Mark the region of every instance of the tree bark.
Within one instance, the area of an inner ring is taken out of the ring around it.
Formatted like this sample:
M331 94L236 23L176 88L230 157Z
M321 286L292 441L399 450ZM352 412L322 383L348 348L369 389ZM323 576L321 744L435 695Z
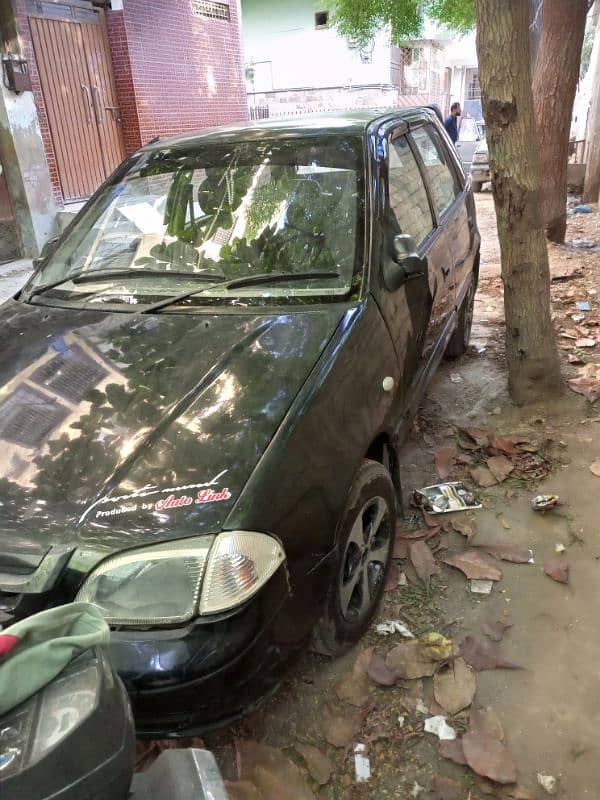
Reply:
M588 0L544 0L541 12L541 33L533 77L533 93L541 172L541 197L542 215L548 239L554 242L564 243L566 230L567 163L573 105L578 81L588 5Z
M539 400L560 391L562 384L550 312L550 279L547 249L541 214L539 168L531 80L529 28L530 22L530 0L476 0L478 58L500 248L506 324L506 353L510 396L518 405Z
M587 146L586 151L586 168L583 199L586 202L598 202L600 191L600 18L596 23L593 48L589 67L592 77L592 93L586 129ZM600 4L600 0L595 1Z

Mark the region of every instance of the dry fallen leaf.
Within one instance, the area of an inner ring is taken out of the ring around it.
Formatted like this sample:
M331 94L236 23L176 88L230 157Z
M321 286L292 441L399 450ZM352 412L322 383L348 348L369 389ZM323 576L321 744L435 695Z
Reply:
M462 553L443 559L443 562L460 570L470 579L499 581L502 577L502 573L499 569L476 550L471 549Z
M321 786L326 784L329 780L334 770L333 764L328 757L317 748L312 745L303 743L298 743L294 747L303 758L310 774L313 780Z
M459 431L466 434L469 438L473 440L478 447L488 447L490 443L490 433L484 429L475 427L460 427Z
M522 669L519 665L505 658L501 652L497 643L491 641L483 640L470 635L465 637L461 643L460 648L460 653L467 663L475 669L479 671L501 668L512 669Z
M236 740L236 748L238 772L240 779L249 781L255 785L259 791L259 796L264 800L283 800L287 798L295 800L313 800L313 796L299 768L278 749L267 745L249 740Z
M333 746L338 747L347 747L354 739L362 727L363 715L360 711L349 711L331 708L329 705L325 705L321 715L321 722L324 736L327 742Z
M575 341L575 346L581 348L593 348L596 344L596 340L589 338L580 338Z
M502 483L514 469L514 466L508 458L504 455L489 457L486 462L489 470L499 483Z
M504 784L515 783L517 779L516 765L514 759L504 744L496 739L481 736L470 731L462 739L463 749L467 763L472 770L482 777L486 777L498 783Z
M459 515L452 515L450 522L453 530L462 535L469 541L476 535L476 533L473 528L464 518Z
M480 487L487 488L496 485L497 481L493 474L487 467L480 465L470 470L470 474L472 478Z
M262 796L257 788L252 782L244 780L245 781L234 781L236 782L225 781L225 785L227 792L227 797L231 800L262 800Z
M502 724L496 713L491 706L471 710L469 718L469 727L470 731L478 735L489 737L501 741L505 741L505 736Z
M558 556L547 561L544 565L544 573L549 577L558 582L565 584L569 583L569 571L570 569L569 564L562 556Z
M463 800L464 796L464 788L462 784L455 780L446 776L440 775L436 775L434 779L434 787L436 795L436 800Z
M397 671L388 667L382 656L375 652L372 655L369 665L367 669L367 673L372 680L379 685L384 686L393 686L398 680L399 676Z
M368 647L359 654L354 663L352 672L345 677L336 687L336 693L340 700L351 704L358 707L363 706L369 699L371 686L367 676L367 670L371 660L374 649L373 647Z
M452 655L453 647L452 641L438 634L432 633L418 639L400 643L387 654L385 661L388 668L397 672L399 678L412 679L433 675L438 667L440 661L444 660Z
M584 363L583 359L579 356L575 354L571 353L569 353L567 357L568 362L572 364L579 365L585 364Z
M461 658L456 658L453 662L436 672L433 681L435 701L449 714L453 715L467 707L472 703L475 694L477 682L473 669Z
M513 455L517 453L517 444L521 437L503 437L495 435L490 436L490 447L494 449L502 452L508 455Z
M600 459L598 459L591 463L591 464L589 468L590 470L595 476L600 477Z
M460 765L466 765L466 761L462 745L462 739L457 738L453 740L441 740L439 744L439 751L442 756Z
M497 559L515 563L528 563L532 558L532 551L528 548L509 542L500 542L491 544L479 543L472 546L482 549L488 554Z
M504 617L491 623L483 623L482 628L484 634L494 641L498 642L502 640L505 631L513 625L512 619Z
M455 461L456 451L454 447L441 447L436 450L435 455L435 462L437 473L441 481L445 480L450 474Z
M384 592L389 592L395 590L399 584L400 576L402 571L399 565L395 563L392 563L389 568L387 574L384 587Z
M414 541L409 546L409 554L410 560L418 576L427 588L429 586L431 576L435 574L439 571L438 565L430 549L426 543L422 541Z

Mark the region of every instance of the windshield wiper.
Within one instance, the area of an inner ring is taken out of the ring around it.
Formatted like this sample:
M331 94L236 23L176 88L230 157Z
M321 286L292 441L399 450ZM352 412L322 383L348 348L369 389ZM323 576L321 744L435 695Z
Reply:
M303 280L339 278L339 273L334 271L314 271L297 273L282 272L260 273L237 278L215 284L199 289L189 291L176 296L160 300L141 309L138 313L143 314L153 313L171 305L175 305L189 298L210 290L217 288L229 289L261 284Z
M76 284L96 281L105 279L127 277L183 277L203 281L214 281L215 277L222 276L209 273L199 273L170 270L151 270L135 268L116 270L81 270L57 280L35 288L27 294L27 301L43 292L56 288L71 281Z

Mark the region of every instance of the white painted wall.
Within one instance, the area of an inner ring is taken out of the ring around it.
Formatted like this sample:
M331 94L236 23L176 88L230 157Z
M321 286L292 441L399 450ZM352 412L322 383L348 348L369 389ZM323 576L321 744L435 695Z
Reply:
M378 35L373 49L371 63L363 64L358 51L349 47L347 42L332 28L316 30L314 19L315 12L328 10L327 1L321 6L311 0L294 0L293 5L277 0L242 0L242 25L245 65L254 64L254 83L247 81L247 90L257 92L307 87L314 88L384 83L390 82L390 52L388 31L383 31Z

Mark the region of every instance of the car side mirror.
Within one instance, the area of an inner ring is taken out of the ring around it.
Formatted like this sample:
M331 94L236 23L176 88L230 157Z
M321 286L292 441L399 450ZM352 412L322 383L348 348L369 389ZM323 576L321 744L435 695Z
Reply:
M427 259L419 256L416 251L416 245L412 236L405 234L399 234L394 237L392 244L392 260L386 260L383 273L385 286L390 291L394 291L407 281L425 275L427 268Z
M32 260L32 265L34 272L38 270L49 257L56 251L59 239L57 235L48 240L44 245L39 255Z

